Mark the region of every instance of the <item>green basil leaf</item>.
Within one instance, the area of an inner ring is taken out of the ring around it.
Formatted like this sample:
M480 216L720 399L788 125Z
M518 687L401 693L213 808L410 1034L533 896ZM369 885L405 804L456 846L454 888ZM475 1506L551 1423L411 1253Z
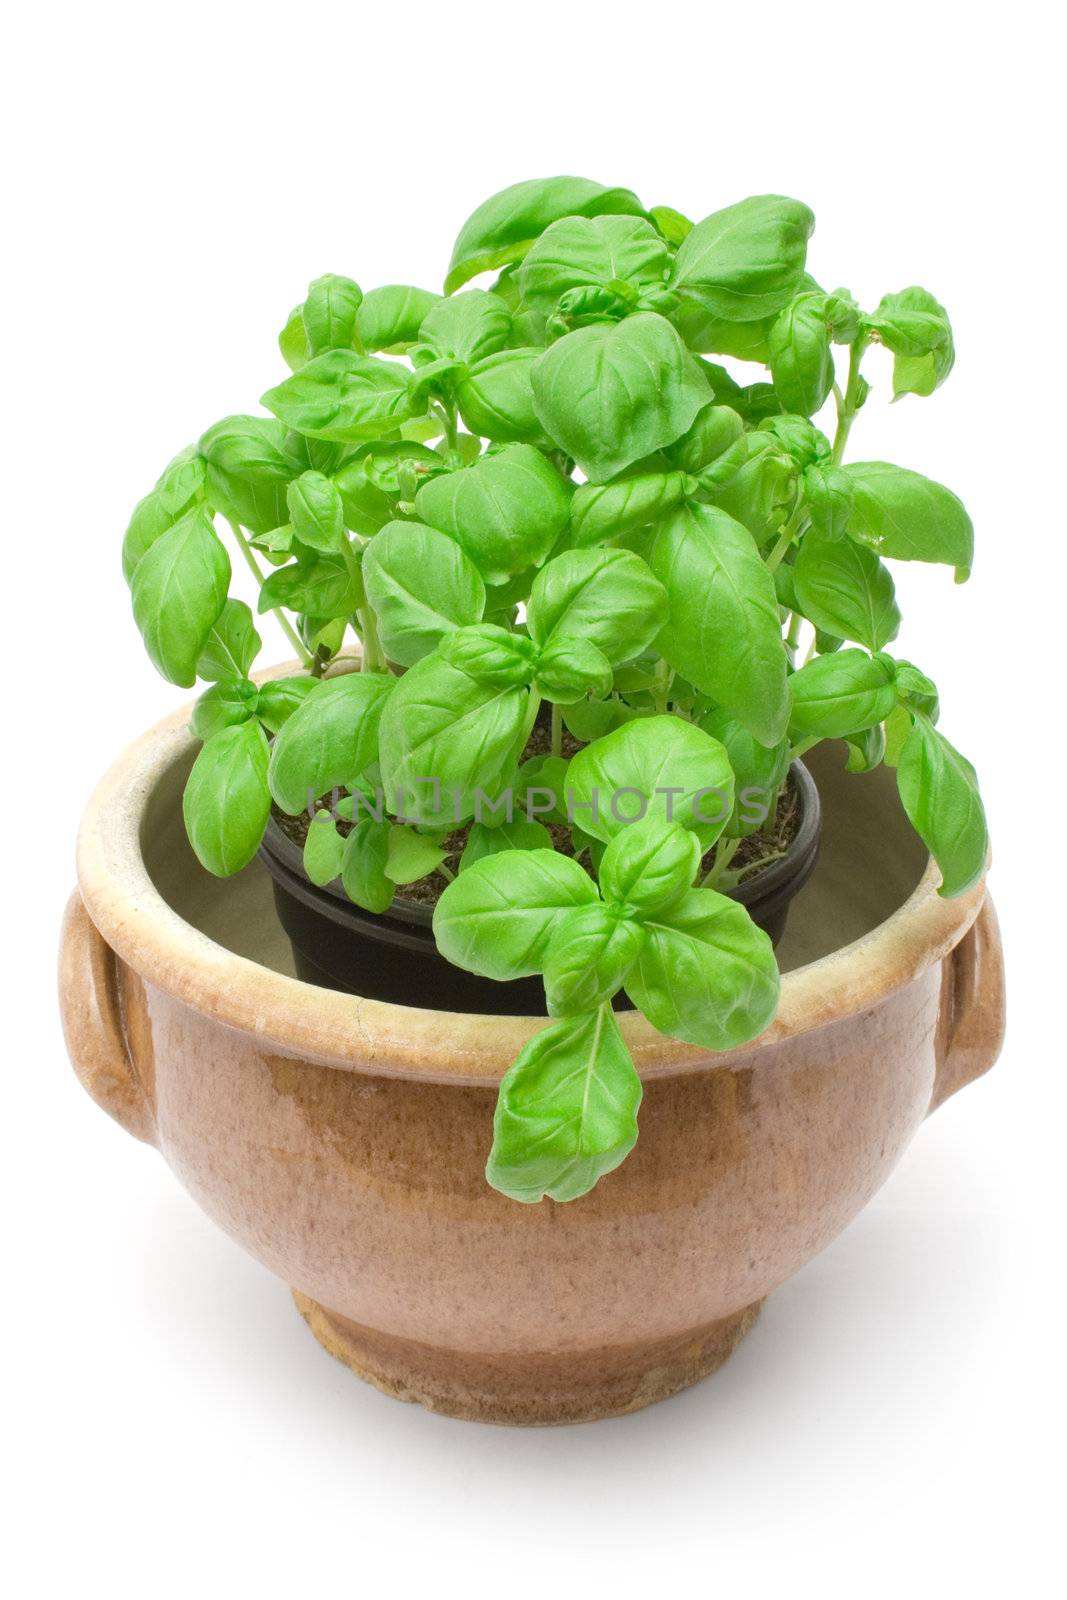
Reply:
M562 705L572 705L590 695L601 698L611 692L613 678L611 662L591 639L559 637L552 640L541 652L538 659L535 682L537 692L550 701Z
M222 419L201 437L198 448L206 462L206 495L212 509L258 534L266 533L289 520L286 498L287 486L303 467L287 447L286 427L270 417L233 416Z
M439 531L417 522L391 522L375 537L365 551L362 569L367 596L376 614L383 643L390 659L409 667L433 650L440 639L455 626L478 623L484 613L485 587L477 568L455 541Z
M692 221L674 208L667 206L656 206L649 209L648 216L662 237L673 246L679 245L692 229L693 225Z
M278 337L279 350L290 370L295 372L305 365L310 356L308 341L303 319L303 305L300 304L293 309Z
M795 298L779 315L771 329L768 341L769 359L775 390L784 407L790 412L809 417L821 409L833 386L835 371L831 348L830 332L826 319L826 296L806 291Z
M563 639L581 639L598 647L613 667L642 653L655 639L667 617L667 594L644 560L630 551L600 547L567 551L548 562L534 580L527 606L527 624L531 638L541 651Z
M685 471L642 473L605 486L587 483L578 486L571 503L571 532L574 543L581 548L596 545L610 538L621 537L641 529L681 504L692 481Z
M436 452L416 442L399 441L383 443L378 442L360 447L355 457L339 469L333 480L342 500L345 526L364 537L371 537L386 524L396 518L399 499L411 499L419 482L429 475L444 472L444 464Z
M782 196L766 195L749 198L715 213L696 224L679 247L671 286L719 317L736 322L751 322L782 310L799 287L804 274L807 241L814 227L814 216L806 205Z
M346 547L343 504L340 494L331 480L319 471L307 471L292 482L287 488L287 502L291 523L296 535L302 544L320 552L340 552Z
M267 784L268 751L265 737L254 719L217 731L203 746L190 772L183 795L183 813L189 840L202 865L216 876L230 876L241 870L253 858L263 837L270 811L270 796Z
M687 433L664 451L670 463L688 473L698 473L723 456L742 436L743 424L739 415L728 406L712 404L701 409Z
M868 323L887 348L894 352L894 399L910 392L928 396L942 383L952 370L955 356L951 327L946 309L926 290L913 286L897 293L884 296Z
M779 989L779 975L770 938L753 923L744 907L713 890L695 888L644 923L647 938L625 988L635 1004L660 1032L704 1048L723 1051L741 1045L762 1032L775 1016Z
M353 827L345 842L341 878L346 894L357 905L369 912L379 915L388 909L394 899L395 885L386 873L392 825L385 820L379 821L372 817L362 817Z
M607 901L631 907L639 917L654 913L674 902L691 887L701 859L701 845L696 835L678 824L666 822L657 817L649 817L622 830L611 840L603 854L598 873L602 893Z
M854 493L851 479L843 469L837 466L813 462L805 468L802 476L803 494L813 530L827 539L842 539L847 531L854 503Z
M828 468L831 464L832 451L829 439L808 418L798 415L784 413L763 419L758 426L759 434L769 434L798 467L805 470L816 464Z
M590 180L574 176L529 180L511 186L492 196L474 211L461 228L453 250L445 290L448 295L477 274L520 261L540 234L553 222L564 217L609 214L644 215L640 202L631 191L619 188L611 189Z
M586 1013L608 1001L618 992L639 954L645 938L640 924L625 916L620 916L616 908L597 903L571 910L560 921L549 944L544 961L544 980L549 1015L570 1016Z
M422 323L432 308L440 303L441 297L433 292L413 286L387 285L368 291L364 296L357 313L356 326L360 342L367 353L382 351L398 353L418 341Z
M775 540L794 502L798 477L796 463L782 451L773 437L765 432L748 432L698 476L702 490L716 506L746 528L761 547Z
M598 902L597 888L590 877L574 859L549 849L517 849L484 856L457 876L440 897L432 921L439 952L454 965L500 982L541 972L551 938L564 916L573 908Z
M512 331L511 313L506 303L493 293L479 289L472 289L438 301L429 311L420 328L419 338L439 355L463 362L472 362L501 350L510 340Z
M302 319L311 358L332 350L351 350L356 335L357 315L362 298L362 291L352 279L327 273L312 282L302 309Z
M261 403L287 426L313 437L349 443L371 438L394 429L412 414L410 394L412 374L400 364L335 348L313 358L303 368L264 394Z
M473 433L499 443L540 441L544 436L534 406L531 374L534 362L542 355L540 348L518 348L499 351L473 363L455 384L455 398L463 422Z
M948 488L917 473L892 464L876 461L851 463L844 468L854 491L854 510L847 529L850 537L873 548L879 554L892 559L947 563L955 568L958 583L969 576L973 560L973 524L960 500Z
M315 690L318 680L308 676L293 676L271 680L260 688L256 706L256 713L262 725L271 733L277 734L306 698Z
M477 789L489 793L504 773L513 767L525 738L530 701L528 691L523 687L495 688L482 683L434 654L421 659L397 682L384 713L380 733L380 762L387 802L393 814L431 826L452 826L474 814Z
M341 555L316 553L311 555L302 554L296 562L277 569L267 577L259 591L258 608L260 613L283 607L323 620L351 616L362 602L363 595L358 566Z
M906 814L943 873L940 893L947 898L963 894L983 873L989 848L986 821L974 768L921 712L914 712L912 728L900 752L897 770L898 788Z
M638 313L617 324L599 324L577 329L549 347L532 369L535 410L546 432L576 462L591 481L601 483L682 436L711 397L706 380L671 324L658 314Z
M649 550L649 565L667 591L670 617L658 641L662 654L685 678L734 713L762 743L774 746L782 737L789 720L789 691L779 609L773 581L747 530L718 508L692 504L677 511L658 525Z
M478 821L471 826L459 865L459 873L464 872L483 858L513 850L554 849L552 836L544 825L521 814L515 814L510 821L506 820L499 826L493 827ZM516 795L516 801L520 800L522 796Z
M883 759L886 766L894 769L898 766L901 753L912 728L912 712L906 705L898 703L893 712L884 721L885 747Z
M578 752L569 766L570 804L574 819L593 838L609 841L643 814L678 823L694 832L706 849L722 831L734 803L734 779L724 747L695 726L675 716L661 715L631 721Z
M384 674L360 672L320 681L282 726L272 745L269 776L271 793L282 810L295 816L334 787L350 787L377 758L379 725L383 706L397 681Z
M418 881L435 871L447 857L449 852L441 847L435 838L417 832L408 826L390 826L385 874L394 884L405 885Z
M614 698L606 701L580 702L563 706L563 721L567 729L578 740L584 743L592 743L625 724L648 714Z
M164 679L187 688L195 682L197 663L225 603L231 571L228 555L215 533L211 518L203 507L196 506L156 540L140 560L134 572L131 587L134 617L151 660Z
M885 757L887 749L887 739L884 725L880 723L847 738L848 751L846 761L846 767L849 772L867 772L877 767Z
M123 541L122 558L124 576L130 584L137 564L153 543L189 510L204 499L206 476L206 463L194 446L189 446L172 459L157 481L152 491L139 502L132 513Z
M256 714L258 691L255 684L247 680L234 680L217 683L199 697L194 707L190 725L195 736L206 741L223 728L244 722Z
M688 347L695 352L727 355L737 359L768 364L770 357L769 337L778 313L750 321L728 320L716 314L698 299L681 292L678 301L668 314Z
M826 318L829 325L833 342L849 346L854 343L859 333L864 320L860 308L854 298L848 290L839 288L828 294L826 302Z
M528 638L494 624L479 624L456 629L440 640L437 655L439 660L464 673L481 685L494 688L526 687L533 678L536 664L536 650Z
M827 538L812 531L801 542L793 569L797 597L802 614L818 628L858 643L875 653L897 636L901 620L892 575L871 550L848 539Z
M420 486L415 499L416 512L426 523L447 533L460 544L488 583L499 583L533 565L540 565L547 557L568 522L570 493L561 476L536 448L517 443L478 460L473 465L431 479Z
M341 874L345 853L346 839L338 832L335 820L328 811L321 810L316 812L308 828L303 850L303 869L312 883L324 887L334 882Z
M641 217L607 215L594 217L567 216L551 224L529 250L518 275L522 299L529 304L553 305L568 291L587 288L628 289L634 295L645 285L662 284L668 275L673 256L656 229Z
M896 660L896 689L898 701L909 708L923 712L933 724L937 722L940 710L939 694L935 683L910 662L901 658Z
M246 677L261 647L262 641L255 627L252 612L245 602L227 598L219 616L208 632L196 665L196 676L207 681Z
M699 716L699 726L724 746L735 776L735 804L724 831L729 838L744 838L760 830L766 822L771 803L786 778L790 762L790 748L788 736L769 747L761 744L737 718L723 708L716 708Z
M791 677L793 704L791 728L802 737L843 738L884 721L896 705L893 663L883 656L870 656L861 650L845 649L833 654L816 657Z
M548 1196L559 1203L580 1197L623 1161L637 1140L637 1113L642 1093L641 1083L609 1006L604 1006L592 1013L559 1021L538 1034L524 1047L502 1081L494 1122L494 1140L485 1178L496 1189L518 1202L535 1203Z

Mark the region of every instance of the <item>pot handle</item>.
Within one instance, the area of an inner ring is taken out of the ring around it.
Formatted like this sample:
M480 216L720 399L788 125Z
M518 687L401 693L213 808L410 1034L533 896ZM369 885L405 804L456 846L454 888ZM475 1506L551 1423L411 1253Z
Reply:
M67 904L62 927L59 969L59 990L61 1018L68 1052L80 1083L95 1102L137 1139L155 1144L155 1125L152 1105L132 1061L120 998L117 957L92 922L76 889Z
M1005 1024L1005 989L1003 955L997 916L991 898L987 895L975 922L945 961L945 991L943 1015L947 1018L944 1050L937 1069L929 1108L930 1112L947 1098L988 1071L996 1061L1003 1043Z

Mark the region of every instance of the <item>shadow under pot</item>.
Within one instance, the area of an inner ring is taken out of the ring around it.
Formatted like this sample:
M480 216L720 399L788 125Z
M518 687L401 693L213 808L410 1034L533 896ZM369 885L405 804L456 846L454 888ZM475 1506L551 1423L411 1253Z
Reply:
M271 878L277 915L291 944L297 976L308 983L384 1002L440 1010L491 1015L545 1016L544 988L540 976L500 983L456 968L438 953L432 930L432 907L397 896L387 913L372 914L351 903L338 880L322 888L312 883L303 870L301 849L271 816L259 854ZM784 931L790 903L807 881L816 865L821 827L819 794L813 779L802 763L796 760L789 771L798 805L795 832L784 854L729 891L731 898L742 904L777 946ZM617 1009L633 1009L622 993L616 1000Z

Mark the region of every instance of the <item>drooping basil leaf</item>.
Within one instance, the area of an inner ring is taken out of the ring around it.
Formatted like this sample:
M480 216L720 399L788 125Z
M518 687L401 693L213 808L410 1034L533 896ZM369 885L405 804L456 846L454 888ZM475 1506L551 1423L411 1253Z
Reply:
M898 633L901 619L892 576L872 550L849 539L826 538L812 531L802 541L795 561L794 572L797 599L802 613L818 628L863 645L873 653L884 648Z
M233 416L222 419L201 437L198 448L206 463L206 495L211 508L260 535L288 521L286 494L288 485L304 468L288 447L285 426L270 417Z
M987 826L974 768L921 712L914 712L912 727L899 754L897 777L902 804L913 826L934 857L942 873L941 895L949 898L963 893L979 879L985 867L988 850Z
M134 617L151 660L163 677L185 688L195 683L197 663L225 603L231 574L229 558L216 534L210 517L202 506L195 506L151 545L134 569L131 587Z
M637 1139L637 1113L642 1093L641 1084L609 1006L604 1006L590 1014L561 1020L540 1033L524 1047L502 1081L494 1123L494 1141L486 1172L488 1183L511 1198L533 1204L547 1196L557 1201L575 1200L623 1161Z
M266 827L270 809L270 796L267 784L268 753L266 739L254 719L218 730L203 746L191 770L183 795L183 814L190 843L203 866L216 876L229 876L241 870L255 855Z
M709 889L697 888L661 910L643 923L646 935L636 966L626 981L626 992L657 1029L685 1042L713 1050L731 1049L760 1034L773 1018L778 1002L779 975L770 938L756 926L743 906Z
M873 461L849 463L844 469L854 491L854 509L848 525L848 535L890 559L942 562L954 566L958 582L969 576L973 560L973 524L960 500L950 489L913 471L889 463Z
M778 605L773 580L760 558L749 532L719 508L694 504L679 509L657 526L648 552L649 565L667 591L670 615L658 642L663 655L685 678L734 713L763 744L774 745L781 739L789 719L789 687Z
M711 396L706 380L669 321L648 311L613 324L602 323L574 330L549 348L532 369L535 410L546 432L580 467L590 480L600 484L684 434Z
M592 904L599 900L594 882L575 860L549 849L520 849L486 855L466 868L443 892L434 911L433 928L439 951L454 965L500 982L541 972L552 936L564 916L575 907Z
M530 566L544 562L566 525L569 512L569 491L561 476L536 448L518 443L479 459L471 466L430 479L419 488L415 501L416 513L428 524L450 535L462 546L488 583L500 583Z
M392 824L365 815L355 823L345 842L341 873L342 884L349 898L364 910L377 914L385 912L391 904L395 893L395 885L386 872Z
M416 832L413 828L405 826L391 826L389 833L385 874L394 884L405 885L418 881L435 871L447 858L448 853L434 837Z
M645 814L677 823L693 831L706 849L722 831L733 807L734 779L725 750L719 742L678 717L663 715L632 720L576 753L568 769L569 802L574 820L592 837L607 841Z
M256 685L248 680L238 679L217 683L199 697L194 707L190 725L194 736L206 741L223 728L244 722L256 714L258 693Z
M162 473L152 491L139 502L132 513L123 541L122 556L123 570L127 583L131 582L137 564L153 543L189 510L201 502L204 497L207 464L194 445L176 455Z
M952 370L955 356L951 327L946 309L926 290L914 286L884 297L870 319L870 325L887 348L894 352L894 399L909 393L929 395L942 383Z
M346 840L338 831L334 817L328 811L320 810L315 813L308 828L303 850L303 868L310 881L322 888L333 882L340 876L344 860Z
M262 641L255 627L252 612L245 602L234 599L227 599L218 618L209 630L196 665L196 676L207 681L217 681L246 677L261 647Z
M776 393L789 412L809 417L819 411L829 395L834 381L834 370L829 327L826 320L826 297L817 293L805 292L798 296L781 312L771 328L768 345L771 369Z
M412 414L411 396L412 374L398 363L335 348L315 357L297 372L264 394L261 403L287 426L313 437L344 442L354 442L388 433Z
M830 655L817 656L791 677L793 704L790 727L799 735L826 738L847 737L883 721L897 705L893 663L885 655L869 656L862 650L846 649Z
M640 202L631 191L619 188L611 189L590 180L574 176L528 180L511 186L494 195L475 210L460 229L453 251L445 288L448 295L477 274L521 260L534 242L551 223L562 217L610 214L644 215Z
M451 628L479 622L485 607L485 586L477 569L453 538L418 522L393 522L385 526L366 549L362 570L367 595L377 617L382 640L390 659L408 667L430 652Z
M294 816L335 787L352 785L377 757L379 725L383 706L397 681L383 673L352 673L321 681L282 726L272 746L269 777L271 794L282 810Z
M735 804L724 831L730 838L744 838L760 830L766 823L771 806L788 773L790 744L787 736L771 747L761 744L737 718L723 708L716 708L700 716L699 725L724 746L735 776Z
M532 641L542 650L565 638L582 639L598 647L613 667L633 658L649 646L659 632L667 617L667 594L644 560L632 552L601 547L566 551L544 565L534 581L527 606L527 624Z

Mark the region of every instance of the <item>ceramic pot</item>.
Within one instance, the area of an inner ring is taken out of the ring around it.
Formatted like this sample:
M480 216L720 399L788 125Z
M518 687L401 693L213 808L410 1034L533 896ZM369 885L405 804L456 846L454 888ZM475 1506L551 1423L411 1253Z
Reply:
M662 1037L636 1012L621 1021L644 1085L639 1144L626 1162L578 1202L521 1206L493 1191L483 1179L497 1083L516 1051L545 1020L436 1011L354 997L298 982L261 863L222 883L200 871L184 838L179 797L195 751L182 711L142 738L103 780L88 808L78 842L78 886L67 911L61 950L61 1002L68 1047L83 1087L136 1137L154 1143L205 1212L293 1289L297 1305L323 1346L384 1391L462 1417L513 1423L573 1422L636 1409L690 1384L720 1364L751 1325L765 1296L834 1238L882 1184L929 1110L991 1066L1002 1038L1003 976L995 916L982 883L952 902L936 896L937 875L902 817L889 771L845 776L841 751L823 748L811 759L823 802L821 865L795 903L779 956L785 974L778 1018L756 1042L719 1056Z
M403 1005L416 996L424 1007L496 1015L545 1015L544 987L540 976L501 983L456 969L438 953L432 930L432 907L397 897L388 914L374 915L353 904L338 881L323 888L312 883L304 873L302 850L271 817L259 855L272 879L276 913L290 940L296 975L311 983ZM729 892L777 945L784 933L790 904L815 869L821 829L818 789L803 763L793 762L792 775L798 799L796 834L782 857ZM633 1009L621 991L615 1009Z

